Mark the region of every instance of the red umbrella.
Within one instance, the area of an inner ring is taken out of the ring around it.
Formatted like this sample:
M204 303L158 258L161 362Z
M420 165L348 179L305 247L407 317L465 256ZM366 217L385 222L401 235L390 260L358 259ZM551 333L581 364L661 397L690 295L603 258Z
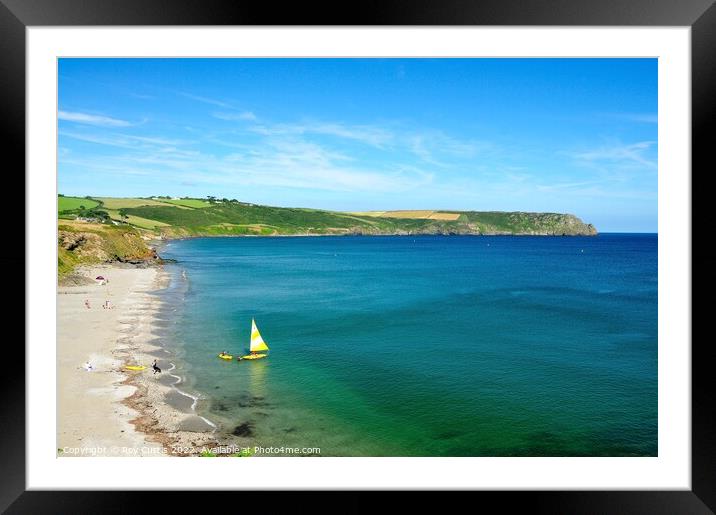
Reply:
M97 275L96 280L104 280L106 279L102 276L98 276Z

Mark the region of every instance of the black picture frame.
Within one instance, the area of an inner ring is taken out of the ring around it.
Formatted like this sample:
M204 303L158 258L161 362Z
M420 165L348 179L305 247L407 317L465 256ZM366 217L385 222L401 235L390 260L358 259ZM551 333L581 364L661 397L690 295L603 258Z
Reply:
M93 0L0 0L0 122L5 162L15 162L17 171L25 167L25 29L33 26L182 25L398 25L665 26L690 26L692 42L692 222L700 220L693 210L697 197L708 194L704 177L712 173L713 128L716 118L716 7L711 0L476 0L365 0L351 4L336 2L329 4L288 2L279 8L267 2L236 0ZM478 492L458 494L481 497L469 503L488 501L499 502L501 510L519 508L531 513L710 513L716 510L716 404L713 400L713 374L711 370L716 353L709 337L682 343L692 349L692 489L688 491L578 491ZM14 366L0 374L4 400L0 428L0 458L3 467L0 482L0 510L9 513L108 513L156 511L157 500L170 495L169 506L180 506L192 492L135 492L25 491L25 367ZM350 500L321 493L320 501L307 502L304 491L297 503L311 508L342 512L357 507L366 510L374 508L373 494L350 493ZM706 290L714 274L713 260L707 251L694 258L695 240L692 245L692 275L698 273L699 289ZM24 245L14 242L18 252L0 256L4 269L25 270ZM226 501L232 504L239 502L234 493L216 492L211 494L212 509ZM25 363L25 352L16 345L3 351L13 363ZM25 287L19 274L13 274L8 287L19 293ZM240 509L247 509L258 500L257 496L241 495ZM426 506L425 494L416 492L402 498ZM23 315L18 312L11 320L16 323ZM20 179L17 191L24 190L24 180ZM285 496L272 493L272 502ZM18 213L25 211L25 204L16 206ZM25 307L19 302L14 309L19 311Z

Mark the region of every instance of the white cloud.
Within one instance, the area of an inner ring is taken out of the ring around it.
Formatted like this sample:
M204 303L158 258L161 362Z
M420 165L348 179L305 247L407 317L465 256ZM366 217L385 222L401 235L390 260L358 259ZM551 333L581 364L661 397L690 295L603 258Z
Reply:
M356 141L375 147L382 148L394 139L394 133L381 127L366 125L349 125L338 123L320 122L314 123L291 124L259 125L254 126L250 130L256 133L266 136L275 136L298 135L314 134L328 136Z
M89 133L81 132L72 132L61 130L57 133L61 136L100 145L146 151L159 150L163 148L176 147L190 143L188 141L156 137L139 136L115 133L110 133L100 134L96 132Z
M614 166L623 165L637 165L641 167L652 168L656 168L657 162L645 155L657 143L653 141L643 141L631 144L624 144L618 143L600 147L587 151L572 154L572 156L583 163L608 164Z
M178 92L178 94L187 98L200 102L208 104L214 105L225 108L233 109L232 105L226 102L206 97L191 94L183 92Z
M105 116L82 113L77 112L59 111L58 114L58 119L77 123L108 127L127 127L132 125L130 122Z
M105 136L94 134L88 134L69 132L60 130L58 133L59 136L66 137L95 144L133 149L133 145L125 139Z
M130 135L122 134L124 135L119 135L120 137L127 138L145 143L159 145L179 145L189 143L184 140L170 139L159 137L154 137L140 136Z
M658 115L655 113L604 113L599 116L604 116L611 119L639 123L655 124L658 123Z
M156 98L155 96L145 94L141 94L133 92L129 92L130 96L140 99L145 100L152 100Z
M409 142L410 150L419 158L426 163L442 167L448 166L447 164L434 158L432 151L428 149L428 143L423 135L416 135L409 138Z
M641 113L642 114L636 113L626 115L626 118L631 121L642 123L650 123L654 124L658 123L658 115L654 113L655 114Z
M405 140L410 151L424 162L434 165L444 167L451 166L447 161L456 159L471 160L479 154L485 154L488 150L494 154L496 147L490 143L482 141L457 139L442 132L433 130L420 132L406 137Z
M229 121L256 121L257 119L256 115L249 111L243 111L245 112L235 113L218 112L212 113L212 116L218 119Z
M202 184L241 186L279 187L334 191L367 192L393 192L411 189L430 183L433 179L432 175L419 169L388 163L375 167L335 149L295 136L267 138L261 145L244 147L240 151L219 156L187 146L192 143L165 139L116 134L112 135L84 134L61 132L61 136L125 149L108 160L106 155L86 155L81 159L61 159L61 163L95 173L105 173L120 176L125 172L132 175L153 175L173 182L180 181Z

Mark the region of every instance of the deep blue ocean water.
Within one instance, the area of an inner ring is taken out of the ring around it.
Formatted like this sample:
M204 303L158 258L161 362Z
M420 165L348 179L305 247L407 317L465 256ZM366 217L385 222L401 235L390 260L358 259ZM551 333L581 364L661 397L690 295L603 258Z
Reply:
M178 262L167 267L172 272L176 322L168 335L179 356L178 367L191 389L203 397L198 408L226 434L242 425L251 429L237 440L265 446L320 447L322 456L656 456L657 452L657 234L604 234L594 237L513 237L446 236L203 238L168 242L160 254ZM216 357L222 349L238 355L247 350L252 316L270 347L270 358L253 362L224 362Z

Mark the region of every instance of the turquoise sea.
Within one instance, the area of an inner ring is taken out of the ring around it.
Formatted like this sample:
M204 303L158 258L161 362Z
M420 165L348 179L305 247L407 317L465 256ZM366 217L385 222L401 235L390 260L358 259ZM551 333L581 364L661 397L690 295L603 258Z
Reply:
M219 432L241 443L264 446L319 447L323 456L653 456L657 454L657 234L604 234L594 237L427 236L208 238L169 241L159 253L177 262L167 266L173 284L161 294L167 302L162 339L185 389L200 396L197 410L219 426ZM252 362L224 362L216 357L222 349L238 355L247 350L252 316L270 347L270 358Z

